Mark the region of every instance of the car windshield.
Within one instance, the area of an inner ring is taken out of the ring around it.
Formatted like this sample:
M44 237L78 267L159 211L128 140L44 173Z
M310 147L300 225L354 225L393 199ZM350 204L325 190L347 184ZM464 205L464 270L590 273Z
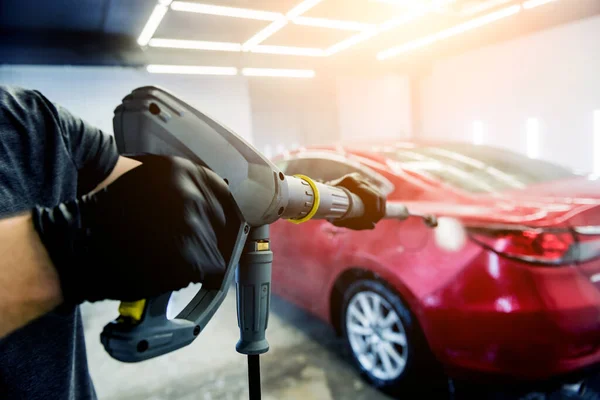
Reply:
M442 181L456 188L473 193L494 193L506 191L523 189L531 185L570 178L578 175L574 172L564 167L545 161L532 159L520 154L505 150L491 147L465 144L447 144L442 146L430 146L418 145L407 147L396 147L374 148L376 152L387 157L391 167L400 170L409 170L430 178Z

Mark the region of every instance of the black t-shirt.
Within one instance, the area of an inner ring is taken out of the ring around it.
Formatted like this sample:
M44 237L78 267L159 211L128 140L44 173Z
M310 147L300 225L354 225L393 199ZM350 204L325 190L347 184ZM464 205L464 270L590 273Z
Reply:
M64 109L52 103L39 92L0 86L0 219L30 209L36 205L51 207L90 191L108 176L116 164L118 156L114 138L87 124ZM0 399L96 399L88 369L81 317L78 307L49 313L19 330L0 340Z

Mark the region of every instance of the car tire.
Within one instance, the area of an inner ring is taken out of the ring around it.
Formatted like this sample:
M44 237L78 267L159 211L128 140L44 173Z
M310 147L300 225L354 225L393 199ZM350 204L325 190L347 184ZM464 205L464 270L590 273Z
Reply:
M420 398L425 395L435 395L436 399L449 398L448 381L444 378L439 365L429 349L426 339L413 314L399 295L389 288L384 283L374 280L357 280L345 290L342 305L340 326L345 343L353 361L362 376L373 386L388 394L405 396L410 394L409 398ZM370 306L372 311L364 310Z

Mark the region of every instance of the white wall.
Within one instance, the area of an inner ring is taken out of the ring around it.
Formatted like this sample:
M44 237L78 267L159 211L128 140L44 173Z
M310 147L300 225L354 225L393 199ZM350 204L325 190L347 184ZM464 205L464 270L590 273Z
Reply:
M289 149L296 145L326 144L340 140L388 138L403 138L410 134L410 97L407 77L387 76L379 78L351 77L336 79L318 76L314 79L259 78L149 74L140 69L107 67L13 66L0 66L0 84L16 85L39 90L51 100L62 105L85 120L111 134L113 110L131 90L144 85L162 86L196 107L211 115L254 143L260 150L265 151L270 145L272 154L277 154L280 146Z
M140 70L128 68L100 67L11 66L0 66L0 84L16 85L39 90L52 101L62 105L78 116L109 133L112 133L112 120L114 108L121 103L122 98L138 87L148 85L160 86L174 93L184 100L225 124L247 139L252 140L251 110L247 82L244 77L222 76L157 75Z
M600 108L600 17L595 17L514 40L483 48L435 63L431 74L423 83L421 97L423 136L428 137L470 141L472 137L472 122L477 119L483 120L486 130L485 143L526 151L526 118L539 118L541 137L541 157L578 169L591 171L593 163L592 143L593 127L593 111Z
M339 132L337 108L337 96L335 83L330 80L318 76L312 79L268 78L249 78L250 95L252 103L253 130L256 146L266 153L277 154L281 152L281 148L290 149L296 145L300 146L329 143L339 140Z
M409 79L405 76L395 75L389 75L376 78L361 77L353 77L339 78L337 82L340 137L345 140L383 139L396 138L400 139L410 137L411 133L411 117Z

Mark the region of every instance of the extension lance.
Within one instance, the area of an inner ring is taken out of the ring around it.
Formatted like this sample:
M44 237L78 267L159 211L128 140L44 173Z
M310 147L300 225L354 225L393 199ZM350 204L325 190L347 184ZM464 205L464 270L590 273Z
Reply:
M267 352L269 348L265 333L268 324L271 289L271 267L273 254L270 250L269 224L283 218L297 224L313 219L337 219L359 217L365 210L360 198L344 189L323 184L304 176L286 176L256 149L237 134L163 89L155 87L142 87L127 95L116 109L113 121L116 141L119 152L124 155L145 153L183 157L212 170L227 182L241 221L232 254L226 259L227 265L222 281L205 283L186 307L173 319L168 319L166 313L171 293L133 302L121 303L118 318L105 326L100 339L110 356L124 362L139 362L179 349L189 344L202 332L225 298L235 275L236 279L238 319L240 339L236 347L238 352L249 356L250 399L260 399L260 381L258 355ZM404 219L410 215L405 206L388 204L386 217ZM435 218L425 217L427 224L435 225Z

